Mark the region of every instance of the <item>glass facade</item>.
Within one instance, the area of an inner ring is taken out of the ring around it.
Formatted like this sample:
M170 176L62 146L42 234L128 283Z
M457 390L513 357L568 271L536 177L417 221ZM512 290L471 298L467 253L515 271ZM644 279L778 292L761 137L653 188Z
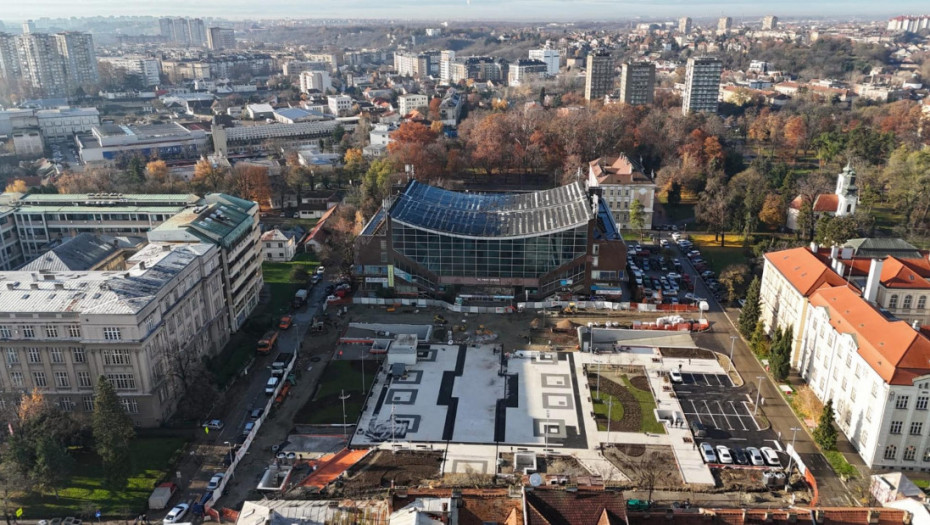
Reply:
M587 225L564 231L534 237L511 239L488 238L484 239L469 239L438 234L407 226L395 221L392 225L392 238L394 250L437 275L444 276L496 278L537 278L586 254L587 248Z

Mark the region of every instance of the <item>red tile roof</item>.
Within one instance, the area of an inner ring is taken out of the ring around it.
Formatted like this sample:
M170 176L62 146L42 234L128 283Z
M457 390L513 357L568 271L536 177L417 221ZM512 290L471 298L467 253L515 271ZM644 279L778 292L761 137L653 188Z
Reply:
M822 288L814 292L809 299L812 306L823 307L828 309L830 323L837 332L849 334L854 337L858 346L858 352L869 365L889 384L902 385L910 385L915 377L930 373L930 340L914 329L906 321L888 319L862 298L859 293L845 286L838 286L830 288Z
M846 284L845 280L830 268L806 247L797 248L767 253L765 257L804 297L808 296L817 289L824 286L841 286Z
M817 524L824 525L842 524L847 525L902 525L908 513L903 510L891 508L822 508L812 509L801 507L795 507L788 509L711 509L705 508L673 511L669 514L661 510L648 513L632 513L628 516L630 524L643 525L683 525L698 524L702 525L713 524L740 525L758 523L774 525L785 525L792 524L801 525L814 523L812 511L821 514L821 520Z
M835 194L819 194L814 202L813 211L816 212L830 212L835 213L839 206L839 196Z
M596 159L588 164L600 184L623 184L642 183L647 184L652 182L645 174L640 171L626 155L621 154L619 157L605 157Z
M903 260L895 257L889 257L884 260L880 278L882 284L889 288L926 289L930 289L930 282L923 276L917 272Z
M616 525L627 524L626 515L625 498L619 493L580 489L574 493L561 489L551 489L537 488L525 493L526 525Z

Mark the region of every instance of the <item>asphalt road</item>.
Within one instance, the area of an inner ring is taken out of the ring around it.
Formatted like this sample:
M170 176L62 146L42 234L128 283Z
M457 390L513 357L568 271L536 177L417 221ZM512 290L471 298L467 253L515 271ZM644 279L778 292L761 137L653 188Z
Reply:
M712 324L709 332L693 334L698 346L729 355L732 344L734 366L746 383L748 393L754 400L757 389L761 383L761 406L783 450L793 439L795 448L817 480L821 506L854 506L859 504L819 452L810 435L785 401L775 384L738 333L735 323L739 312L732 309L733 317L722 307L684 254L674 245L670 248L679 254L685 272L690 273L695 286L694 294L708 299L709 310L703 314Z

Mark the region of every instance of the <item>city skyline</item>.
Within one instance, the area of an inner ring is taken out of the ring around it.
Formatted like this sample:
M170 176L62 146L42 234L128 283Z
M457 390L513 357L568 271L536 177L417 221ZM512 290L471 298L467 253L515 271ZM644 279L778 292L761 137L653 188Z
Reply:
M226 18L348 18L427 19L570 20L599 19L610 20L673 16L691 16L699 19L719 16L754 17L776 12L781 17L804 16L836 16L839 12L850 18L868 16L881 17L905 14L919 14L926 10L925 3L914 0L901 0L890 5L859 0L847 1L803 2L796 0L783 2L774 9L772 5L738 0L700 0L689 2L678 0L652 0L641 2L612 2L608 0L583 0L576 2L564 0L438 0L426 6L416 0L402 0L389 6L369 0L348 0L333 8L329 3L320 5L292 0L273 0L259 4L243 0L233 0L212 6L207 3L194 3L170 0L154 4L140 0L127 0L116 5L107 0L89 0L78 4L61 0L37 0L31 3L6 6L3 19L8 23L29 18L49 17L145 15L158 16L221 16Z

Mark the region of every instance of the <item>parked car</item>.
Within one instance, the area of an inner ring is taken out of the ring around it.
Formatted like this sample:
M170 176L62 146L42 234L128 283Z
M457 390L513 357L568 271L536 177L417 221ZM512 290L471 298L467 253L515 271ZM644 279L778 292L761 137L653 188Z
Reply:
M293 320L292 316L288 315L284 315L281 319L279 323L279 329L285 330L290 328L292 326Z
M746 447L745 451L752 465L759 466L764 466L765 462L761 453L758 448L752 447Z
M280 378L275 376L268 379L265 389L265 395L273 395L279 382Z
M213 419L206 422L203 426L211 430L222 430L224 427L224 422L219 419Z
M683 380L682 376L678 370L673 369L669 371L669 374L670 378L673 383L681 383L684 381Z
M693 421L690 423L690 427L695 438L701 438L707 436L707 428L701 422L697 421Z
M699 448L702 456L706 463L717 463L717 457L713 446L707 443L701 443Z
M761 454L763 455L766 463L771 466L777 467L781 467L781 463L776 451L770 447L762 447L760 450Z
M740 465L744 465L748 464L749 460L743 448L737 446L732 449L732 455L735 463Z
M181 503L172 508L166 516L163 523L176 523L180 521L185 515L189 509L189 505L185 503Z
M264 408L259 407L261 408L256 408L250 411L250 418L252 419L256 419L260 418L263 414L264 412Z
M245 422L242 433L243 436L248 436L252 431L255 427L255 423L254 421L250 421L246 423Z
M727 464L732 464L734 461L729 448L724 445L718 445L716 448L717 453L720 463Z
M220 483L224 477L224 473L215 473L211 478L207 485L207 490L213 491L218 488Z
M318 275L323 275L325 272L325 267L321 265L317 268L316 273Z

